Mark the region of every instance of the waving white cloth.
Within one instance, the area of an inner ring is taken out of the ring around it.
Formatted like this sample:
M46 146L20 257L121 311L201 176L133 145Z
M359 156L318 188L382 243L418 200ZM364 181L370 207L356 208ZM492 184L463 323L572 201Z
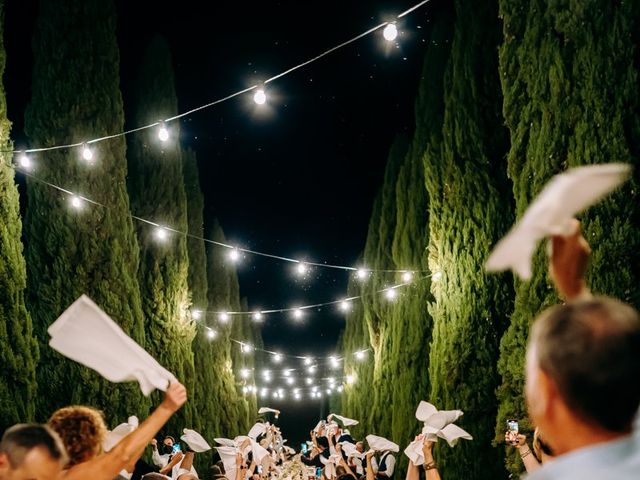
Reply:
M211 450L211 447L201 435L197 432L193 430L185 428L183 431L184 434L180 437L194 452L201 453L206 451Z
M49 345L63 355L96 371L109 381L116 383L128 381L138 381L144 395L148 395L155 389L166 390L170 382L174 382L176 378L134 341L123 332L121 328L86 295L82 295L48 328L51 338Z
M330 423L333 418L334 418L340 421L344 427L357 425L360 423L356 420L352 419L335 414L331 413L327 418L327 419Z
M360 459L364 459L365 458L365 454L358 451L355 444L354 444L350 442L341 442L342 449L345 454L348 458L352 458L352 457Z
M378 436L374 435L369 435L365 437L371 449L378 452L390 451L391 452L398 452L400 447L396 444L383 437Z
M129 416L127 423L120 424L111 431L108 431L104 439L103 444L103 451L108 452L116 445L125 437L130 433L134 431L139 425L139 419L135 416Z
M274 409L267 407L262 407L258 410L258 414L273 413L277 414L276 415L276 416L280 414L280 411L276 409Z
M251 428L247 435L248 436L254 440L259 436L265 433L266 433L267 427L264 423L260 422L258 422Z
M438 437L444 439L452 448L460 439L473 440L472 436L467 432L454 424L463 414L462 410L438 411L435 406L425 401L421 401L416 412L416 418L424 423L422 434L407 447L404 452L411 460L416 465L422 465L424 461L422 449L425 441L437 441Z
M614 163L574 168L553 177L529 207L521 219L495 247L486 264L487 271L514 270L521 278L527 280L531 278L531 258L539 240L552 235L568 235L573 233L571 220L574 216L597 202L629 178L631 171L631 165Z
M235 480L236 472L236 456L238 452L236 448L232 446L224 446L216 448L219 454L224 466L225 471L225 475L228 480Z

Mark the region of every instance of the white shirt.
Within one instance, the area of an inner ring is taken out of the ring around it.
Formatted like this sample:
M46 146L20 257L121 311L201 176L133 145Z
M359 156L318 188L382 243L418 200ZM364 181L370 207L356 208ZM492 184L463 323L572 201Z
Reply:
M640 479L640 432L635 432L629 436L622 439L579 449L548 461L543 467L526 477L527 480L601 480L606 479L625 480Z
M384 471L378 471L378 462L374 456L371 460L372 467L376 473L382 473L389 477L393 476L395 465L395 457L390 453L384 453L381 457L381 463L384 456L385 460L386 470Z
M164 468L169 462L170 456L172 455L168 454L159 454L157 447L153 447L152 457L152 461L157 467Z

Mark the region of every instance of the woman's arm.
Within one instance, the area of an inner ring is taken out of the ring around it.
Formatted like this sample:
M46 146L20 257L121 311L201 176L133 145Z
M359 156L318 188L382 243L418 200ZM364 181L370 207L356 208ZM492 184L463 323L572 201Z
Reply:
M406 480L419 480L420 476L419 473L419 469L410 459L409 463L406 478Z
M441 478L438 471L432 454L434 442L430 441L426 441L423 446L424 466L425 471L426 475L426 480L441 480Z
M123 439L109 452L86 462L78 464L63 472L60 478L66 480L111 480L119 474L146 446L168 420L187 400L187 393L185 387L177 382L173 382L167 389L164 400L148 418L135 430Z
M366 457L366 463L367 467L366 472L366 480L375 480L376 475L373 468L372 463L373 452L367 452Z

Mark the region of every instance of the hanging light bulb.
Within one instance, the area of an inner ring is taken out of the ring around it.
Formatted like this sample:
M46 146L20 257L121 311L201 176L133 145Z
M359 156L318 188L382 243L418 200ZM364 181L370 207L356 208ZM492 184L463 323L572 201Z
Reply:
M165 142L169 139L169 132L165 125L164 121L160 121L159 124L158 133L158 137L160 141Z
M346 383L350 385L354 384L355 382L355 377L352 375L347 375L346 378Z
M207 334L210 339L214 339L217 335L217 332L215 330L209 329L208 328Z
M351 308L351 303L347 300L343 300L339 303L339 307L342 312L349 312Z
M202 316L202 311L197 309L194 309L191 311L192 317L195 320L200 320Z
M235 263L236 262L239 260L241 255L239 250L236 248L232 248L229 252L228 256L231 261Z
M313 386L312 389L313 392L317 392L318 391L318 387L317 386Z
M295 393L294 396L295 400L299 400L301 399L301 395L299 393Z
M312 366L314 365L308 367L307 372L310 374L314 374L316 371L316 366Z
M383 33L384 38L388 41L392 41L396 39L398 34L397 26L393 23L390 23L384 28Z
M264 105L267 99L265 91L263 88L258 88L260 89L257 89L253 97L255 103L259 105Z
M330 376L327 380L329 384L331 384L335 383L335 378L331 377Z
M219 321L223 323L227 323L228 322L230 317L228 313L227 312L223 312L219 314Z
M304 363L304 365L311 365L313 363L313 359L310 357L304 357L303 361Z
M282 360L282 355L279 353L275 353L273 356L273 361L276 363L280 363Z
M271 371L269 370L264 370L262 373L264 378L271 376Z
M167 229L163 227L159 226L155 228L155 235L156 239L162 242L166 241L169 233Z
M75 195L71 197L71 206L76 209L80 209L82 207L82 203L81 199L77 196L76 197Z
M365 280L370 275L370 271L367 270L362 268L358 268L356 272L356 278L359 280Z
M412 281L413 277L413 272L407 271L402 273L402 280L404 283L408 283Z
M31 169L32 165L31 160L27 154L25 153L24 153L20 155L19 160L19 165L23 168L29 170Z
M326 390L326 392L329 396L330 395L333 393L333 390L329 388L329 389Z
M320 392L316 392L316 398L322 398L322 393Z
M361 360L365 358L366 351L358 351L356 352L355 353L355 357L357 360Z
M260 392L260 396L262 397L266 397L268 394L268 389L266 388L262 388Z
M253 346L250 344L241 344L241 349L242 353L247 354L251 353L253 350Z
M261 321L263 319L263 315L261 312L257 311L252 314L252 316L253 320L257 322Z
M244 368L240 370L240 374L243 379L244 379L248 378L249 374L250 373L248 369Z
M385 290L385 295L388 300L395 300L397 296L397 292L395 288L387 288L389 289Z
M304 314L302 309L301 308L297 308L293 310L293 315L294 319L299 320L303 318Z
M311 385L313 383L313 379L309 377L307 378L306 378L305 382L307 385Z
M340 362L338 358L334 356L333 356L329 358L331 367L335 369L339 368L340 364Z
M306 263L302 262L298 262L296 266L296 272L299 276L303 276L307 274L308 270L308 266Z
M283 370L283 376L285 377L289 377L291 374L291 370L285 369L287 370Z
M343 387L341 386L340 386L337 388L337 392L340 393L344 392L343 391Z
M295 383L295 379L293 377L289 377L286 379L286 383L289 385L293 385Z
M437 271L432 274L432 280L433 282L437 282L441 280L443 275L442 272L443 271Z
M247 386L243 386L242 390L243 392L243 394L247 394L248 392L248 388Z
M93 152L89 146L85 143L83 145L82 143L81 151L82 157L85 161L90 162L93 158Z

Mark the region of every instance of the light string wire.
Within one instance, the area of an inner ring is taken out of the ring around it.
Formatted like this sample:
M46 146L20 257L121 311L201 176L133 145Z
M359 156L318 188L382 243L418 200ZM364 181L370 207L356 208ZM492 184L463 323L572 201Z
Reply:
M302 360L312 359L315 363L307 366L307 368L313 366L317 367L319 362L311 355L303 356L299 355L285 354L278 352L261 348L255 347L250 343L252 342L238 340L230 337L229 340L243 347L250 347L252 350L269 354L274 356L279 354L283 359L288 358ZM327 357L327 362L332 362L333 360L340 361L344 360L347 356L330 356ZM364 349L353 352L354 355L371 351L371 348ZM282 370L295 371L304 369L288 368L279 368Z
M219 104L238 96L249 92L278 79L310 64L315 62L328 55L394 22L387 21L379 24L358 35L331 48L314 57L284 71L264 81L203 105L194 108L169 118L120 132L89 140L67 144L47 147L40 147L18 150L11 150L7 152L16 154L21 153L33 153L64 149L69 149L97 143L155 127L163 123L168 123ZM431 0L423 0L403 12L395 17L399 19L428 3Z

